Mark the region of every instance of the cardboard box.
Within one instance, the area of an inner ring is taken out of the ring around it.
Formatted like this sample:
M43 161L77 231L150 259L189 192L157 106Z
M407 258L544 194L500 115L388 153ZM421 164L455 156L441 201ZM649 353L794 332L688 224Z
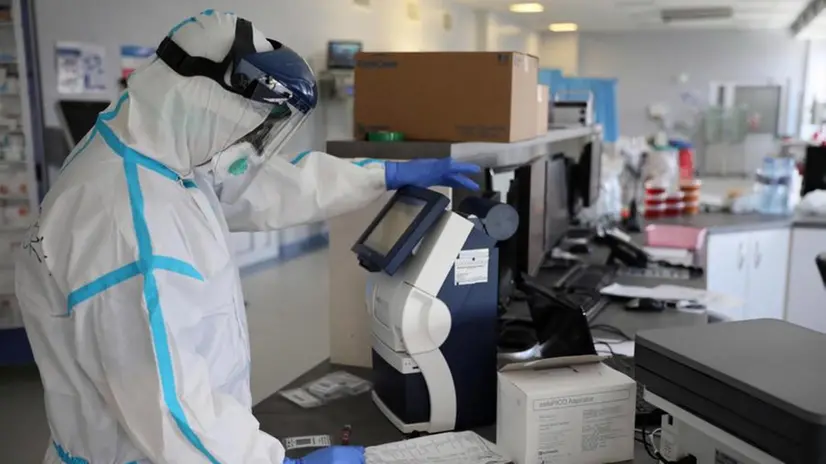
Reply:
M636 408L636 384L633 379L602 364L599 356L566 357L508 365L501 368L498 378L497 446L509 455L515 464L601 464L633 460L634 452L634 423Z
M543 85L538 85L537 90L537 136L545 135L549 129L549 123L550 87Z
M369 131L401 131L407 140L509 142L533 138L536 134L536 99L538 72L538 59L530 55L513 52L413 52L409 53L358 53L355 75L354 135L357 140L363 140Z

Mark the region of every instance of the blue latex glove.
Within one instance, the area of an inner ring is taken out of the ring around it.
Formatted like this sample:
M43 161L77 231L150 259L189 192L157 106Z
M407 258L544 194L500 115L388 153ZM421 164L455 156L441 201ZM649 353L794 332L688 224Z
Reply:
M421 187L444 186L456 188L460 187L472 190L479 190L479 186L465 175L482 172L479 166L467 163L457 162L450 158L441 158L439 159L416 159L405 162L398 162L386 161L385 166L385 175L387 190L395 190L408 185Z
M294 459L286 458L284 464L365 464L364 447L358 446L332 446L315 451L304 457L299 459Z

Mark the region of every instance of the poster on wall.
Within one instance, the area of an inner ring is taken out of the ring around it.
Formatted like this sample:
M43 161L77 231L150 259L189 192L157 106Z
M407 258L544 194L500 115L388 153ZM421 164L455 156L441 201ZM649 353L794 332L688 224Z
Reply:
M150 61L155 53L155 48L136 45L122 45L120 50L121 66L121 78L126 79L134 71Z
M56 47L56 69L58 92L62 94L96 93L105 92L107 87L106 83L105 60L105 47L93 44L74 42L57 42Z

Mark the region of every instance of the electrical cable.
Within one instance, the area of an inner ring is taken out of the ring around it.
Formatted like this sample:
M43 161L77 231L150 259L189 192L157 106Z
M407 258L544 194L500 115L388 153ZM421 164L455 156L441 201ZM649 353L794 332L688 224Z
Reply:
M610 353L611 357L615 357L617 355L616 354L611 346L611 343L610 343L606 341L595 341L596 344L600 344L606 346L608 350Z
M614 326L606 324L597 324L589 326L591 330L597 330L602 331L616 335L620 337L625 341L633 341L633 338L620 329Z
M670 461L661 455L657 447L653 442L653 436L663 429L658 428L649 433L648 433L646 428L644 425L640 428L634 431L642 434L642 440L635 437L635 441L643 443L647 454L659 464L680 464L688 462L696 462L696 460L690 455L677 461Z

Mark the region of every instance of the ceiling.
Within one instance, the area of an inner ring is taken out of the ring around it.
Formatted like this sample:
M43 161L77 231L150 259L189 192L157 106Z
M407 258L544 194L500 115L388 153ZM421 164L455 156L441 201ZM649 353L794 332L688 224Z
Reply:
M701 28L732 29L779 29L788 28L809 0L534 0L544 5L546 11L535 14L518 14L509 12L509 4L527 0L458 0L459 2L480 8L504 12L523 26L537 30L547 30L548 25L553 22L573 22L578 24L581 30L600 31L642 29L670 29ZM660 17L660 11L665 8L732 7L734 11L734 17L730 19L698 21L676 22L664 24Z

